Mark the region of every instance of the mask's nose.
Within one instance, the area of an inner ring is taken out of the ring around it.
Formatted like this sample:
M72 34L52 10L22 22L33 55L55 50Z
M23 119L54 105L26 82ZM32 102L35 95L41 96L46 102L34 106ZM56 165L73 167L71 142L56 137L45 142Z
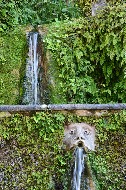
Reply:
M84 140L83 136L78 136L78 138L77 136L75 140L80 140L80 141Z

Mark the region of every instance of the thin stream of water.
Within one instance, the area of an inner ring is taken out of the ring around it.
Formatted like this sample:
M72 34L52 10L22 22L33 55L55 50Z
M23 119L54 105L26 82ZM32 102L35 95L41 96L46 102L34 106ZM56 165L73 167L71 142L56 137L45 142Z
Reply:
M38 33L34 33L33 40L33 51L34 49L33 54L34 61L33 64L34 62L33 67L33 80L32 84L34 93L34 104L37 104L38 103L37 99L38 101L38 91L37 93L38 89L38 86L37 88L38 82L38 58L37 47L37 43ZM32 55L31 56L32 58Z
M75 154L75 163L74 167L73 180L73 186L72 190L80 190L81 186L81 178L82 174L84 171L84 159L85 157L83 148L79 147L77 147Z
M25 91L23 100L23 104L33 104L31 105L39 104L40 102L40 98L38 93L39 89L38 78L38 58L39 56L37 51L38 37L38 33L36 32L30 32L28 35L29 50L27 62L26 67L26 73L24 85Z

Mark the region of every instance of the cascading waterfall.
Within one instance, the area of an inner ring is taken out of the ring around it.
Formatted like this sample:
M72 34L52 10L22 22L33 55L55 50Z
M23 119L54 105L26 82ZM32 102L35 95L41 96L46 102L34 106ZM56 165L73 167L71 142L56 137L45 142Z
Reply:
M41 91L38 79L39 73L39 66L38 68L39 62L39 56L42 56L38 54L38 40L39 34L36 32L30 32L28 35L29 50L27 62L26 67L26 74L24 84L25 91L22 103L25 104L30 104L34 105L36 104L40 104L40 91Z

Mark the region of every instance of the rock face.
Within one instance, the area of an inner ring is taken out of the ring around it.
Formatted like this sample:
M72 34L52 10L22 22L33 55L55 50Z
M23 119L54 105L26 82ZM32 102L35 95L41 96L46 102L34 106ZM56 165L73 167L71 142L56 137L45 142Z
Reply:
M106 5L106 0L97 0L96 2L92 4L92 16L95 16L97 13L99 11L105 7Z
M94 150L95 148L95 127L89 125L85 123L71 123L70 125L66 126L65 125L64 137L63 141L66 146L66 150L67 148L68 150L76 146L80 146L84 147L85 151L90 150Z

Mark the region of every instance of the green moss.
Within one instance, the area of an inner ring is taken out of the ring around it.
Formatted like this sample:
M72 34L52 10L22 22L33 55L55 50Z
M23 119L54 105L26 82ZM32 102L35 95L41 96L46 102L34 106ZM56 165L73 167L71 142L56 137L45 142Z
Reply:
M20 73L20 69L21 69L23 64L25 64L26 54L26 39L25 34L20 27L12 31L4 34L1 34L0 39L1 44L0 47L0 98L0 104L16 104L19 102L20 92L20 77L21 77Z
M2 173L4 176L2 179L2 187L7 190L16 188L16 187L30 190L33 189L52 190L58 187L65 190L69 189L70 178L71 162L73 151L66 152L63 148L63 144L62 142L65 123L74 122L86 122L96 126L96 130L97 134L96 139L97 147L95 152L89 152L89 160L97 187L96 189L100 190L113 189L120 190L124 189L124 182L125 142L126 111L122 111L99 118L93 117L80 117L73 114L65 114L53 112L40 112L30 116L24 116L20 114L12 115L11 118L6 118L1 120L0 128L1 144L2 147L0 156L1 162Z
M61 91L61 86L59 85L60 83L60 79L58 75L58 68L55 62L53 60L49 62L48 72L48 76L49 80L48 79L48 84L50 103L54 104L53 103L59 104L66 103L67 103L66 99L66 95L64 93L62 89Z
M15 186L15 174L17 178L16 186L24 188L33 189L54 189L53 179L57 174L57 180L60 180L59 174L64 173L64 169L66 164L65 158L67 158L67 154L63 157L62 143L63 131L63 122L65 118L62 114L53 114L43 112L36 115L32 117L19 115L16 115L10 119L4 119L1 128L1 133L3 138L7 139L6 144L3 149L4 155L5 160L2 160L3 164L3 170L6 177L7 183L7 189L11 188L12 190ZM3 187L6 187L5 181L2 182ZM6 156L6 151L8 153Z

